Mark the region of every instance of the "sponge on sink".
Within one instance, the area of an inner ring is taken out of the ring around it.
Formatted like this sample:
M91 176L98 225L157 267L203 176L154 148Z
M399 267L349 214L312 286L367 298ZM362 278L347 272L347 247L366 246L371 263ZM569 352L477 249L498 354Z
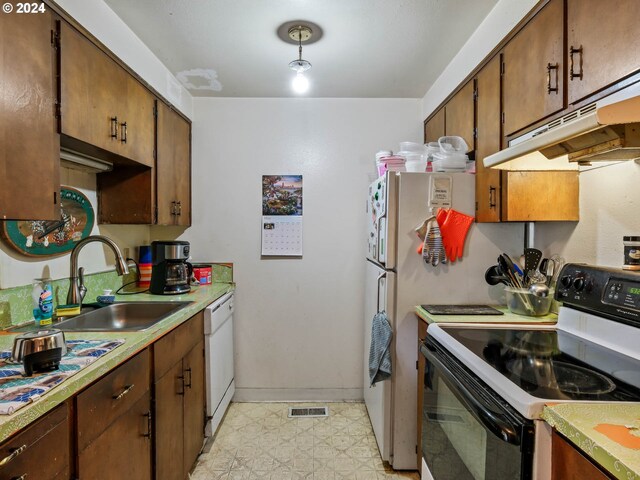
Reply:
M71 304L67 305L59 305L56 309L56 315L59 317L74 315L79 315L81 311L81 306L78 304Z

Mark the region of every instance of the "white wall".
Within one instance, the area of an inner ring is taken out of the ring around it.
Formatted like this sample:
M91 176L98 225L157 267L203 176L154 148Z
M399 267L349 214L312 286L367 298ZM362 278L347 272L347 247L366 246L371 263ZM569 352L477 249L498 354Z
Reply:
M421 106L421 118L426 119L444 99L451 93L452 89L461 83L466 77L495 47L536 4L539 0L499 0L491 11L474 32L459 52L445 69L422 99Z
M421 133L417 99L206 99L194 100L193 149L193 226L180 237L191 241L194 258L234 262L234 277L238 285L235 318L237 399L362 399L363 316L365 249L365 197L370 175L374 173L374 155L378 149L397 149L397 143L404 140L419 141ZM302 259L260 259L261 216L261 178L262 174L303 174L304 254Z
M640 218L638 214L640 207L640 196L637 189L640 184L640 165L632 160L604 167L595 165L580 172L580 221L576 223L555 224L551 223L539 223L536 227L537 242L549 252L561 253L564 257L572 261L616 267L623 265L623 236L640 235Z
M103 0L56 0L56 3L87 29L108 48L184 114L191 119L193 110L192 97L188 92L167 68L116 14L110 8Z

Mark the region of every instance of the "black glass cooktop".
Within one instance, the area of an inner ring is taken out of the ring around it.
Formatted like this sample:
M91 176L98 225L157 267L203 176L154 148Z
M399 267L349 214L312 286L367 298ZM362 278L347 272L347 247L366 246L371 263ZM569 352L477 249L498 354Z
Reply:
M457 327L442 327L446 332L519 387L535 397L560 400L635 401L640 401L640 361L559 330L484 329Z

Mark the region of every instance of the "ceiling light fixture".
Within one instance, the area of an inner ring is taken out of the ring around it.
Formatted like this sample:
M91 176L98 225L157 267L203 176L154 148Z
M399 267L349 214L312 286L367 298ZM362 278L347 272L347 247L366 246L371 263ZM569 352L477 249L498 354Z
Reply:
M304 73L311 68L311 63L308 61L302 58L302 42L307 42L312 37L313 33L312 29L308 26L304 25L298 25L291 27L288 31L288 35L291 40L297 41L299 48L299 57L289 63L289 68L297 73L292 82L292 87L295 92L301 94L306 92L309 87L309 82Z

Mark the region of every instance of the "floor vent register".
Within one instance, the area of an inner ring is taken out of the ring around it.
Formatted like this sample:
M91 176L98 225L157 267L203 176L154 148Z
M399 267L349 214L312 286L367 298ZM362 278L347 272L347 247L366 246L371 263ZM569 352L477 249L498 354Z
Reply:
M325 406L321 407L290 407L288 417L291 418L295 418L324 417L328 417L328 407Z

